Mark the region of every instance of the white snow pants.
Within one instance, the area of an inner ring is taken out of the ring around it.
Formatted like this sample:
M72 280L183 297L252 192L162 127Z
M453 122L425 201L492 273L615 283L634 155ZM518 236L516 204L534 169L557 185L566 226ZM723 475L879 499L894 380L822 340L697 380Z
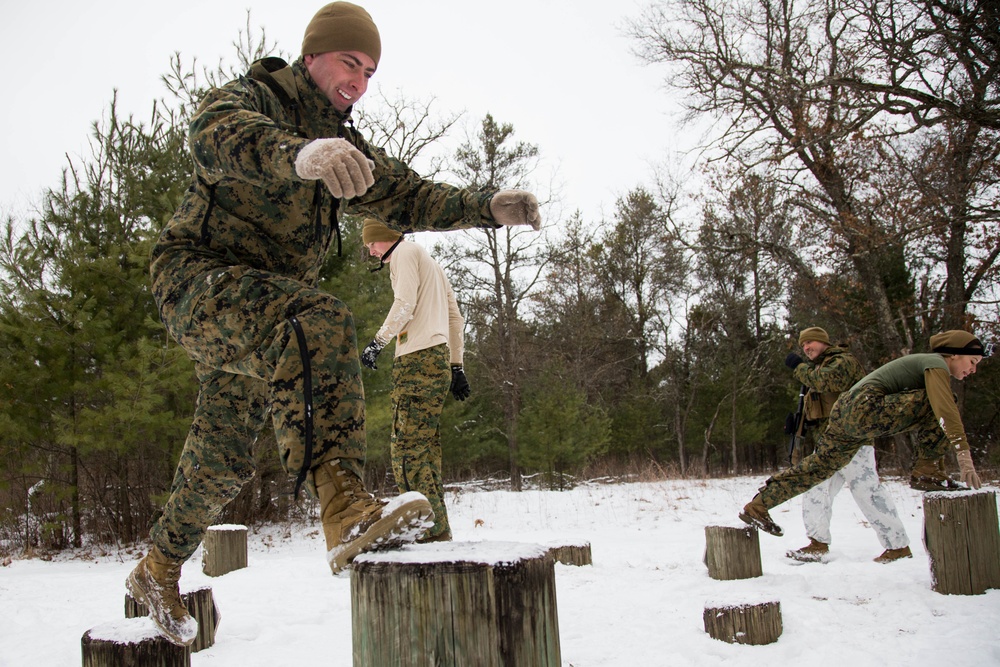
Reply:
M802 502L803 518L807 534L810 538L826 544L831 544L830 524L834 497L846 483L862 513L875 531L884 549L898 549L909 545L909 541L892 499L887 490L881 483L877 474L874 446L867 445L861 447L851 461L831 477L804 494Z

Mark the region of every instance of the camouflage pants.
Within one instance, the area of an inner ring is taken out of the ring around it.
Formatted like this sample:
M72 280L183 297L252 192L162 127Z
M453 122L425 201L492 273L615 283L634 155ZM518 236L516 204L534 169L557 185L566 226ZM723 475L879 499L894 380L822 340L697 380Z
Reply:
M449 351L443 344L394 358L391 397L393 412L391 443L391 458L395 480L401 491L418 491L428 498L435 515L435 524L428 532L428 537L435 537L450 530L444 499L442 477L442 452L440 434L440 418L450 385Z
M224 507L255 474L251 448L270 413L283 467L300 482L307 481L309 468L335 457L360 475L365 457L364 401L353 316L342 301L290 278L245 267L210 267L181 254L171 264L154 271L154 291L165 326L195 361L201 388L194 416L164 512L151 531L153 542L168 556L184 560L194 552L207 530Z
M919 458L940 458L946 452L947 442L944 432L937 423L923 389L886 395L878 388L868 385L843 393L834 406L823 439L814 453L768 479L760 494L763 504L769 509L805 492L829 478L849 463L861 447L874 438L912 431L917 432L916 445Z
M878 477L874 446L865 443L858 451L848 464L830 477L805 493L802 500L802 515L808 537L826 544L833 543L830 528L834 498L846 484L866 520L876 532L878 539L884 549L898 549L909 545L909 541L890 494Z

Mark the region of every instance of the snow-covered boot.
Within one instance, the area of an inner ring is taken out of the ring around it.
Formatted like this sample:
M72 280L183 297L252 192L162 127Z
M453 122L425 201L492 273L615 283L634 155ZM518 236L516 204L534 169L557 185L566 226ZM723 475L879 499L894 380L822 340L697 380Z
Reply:
M362 552L392 547L412 542L433 525L433 511L426 497L416 492L405 493L389 501L376 499L364 487L362 480L351 471L341 466L338 460L321 463L313 471L313 480L321 507L321 519L326 542L328 562L334 575L340 573Z
M146 606L150 617L168 640L177 645L188 646L196 639L199 624L189 613L180 596L178 584L182 562L171 559L154 546L131 572L126 581L126 586L133 599Z
M944 470L944 461L942 457L938 459L917 459L911 472L910 487L917 490L926 491L952 491L969 490L966 485L949 477Z
M829 546L825 543L810 538L810 544L799 549L793 550L786 552L786 557L803 562L823 562L829 551Z
M757 494L743 509L739 516L741 520L750 525L760 529L768 533L779 537L783 535L783 531L771 518L761 498L760 494Z
M907 546L897 549L887 549L879 556L874 559L874 562L885 564L890 563L905 558L911 558L912 554L911 549Z

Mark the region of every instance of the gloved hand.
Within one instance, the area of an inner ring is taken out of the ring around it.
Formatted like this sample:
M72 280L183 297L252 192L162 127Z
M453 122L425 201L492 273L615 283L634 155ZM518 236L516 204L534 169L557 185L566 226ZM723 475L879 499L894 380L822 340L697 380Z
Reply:
M363 195L374 182L372 171L374 164L359 150L347 140L340 138L320 138L312 141L301 149L295 161L295 170L299 177L308 180L321 179L333 195L337 199L351 198Z
M970 450L965 449L956 451L956 455L960 469L961 481L969 487L973 489L977 489L981 488L981 482L973 463Z
M376 359L386 344L381 342L376 338L371 341L364 349L361 354L361 361L363 365L373 370L377 370Z
M537 198L531 193L520 190L500 190L490 199L490 210L496 222L504 226L529 225L536 231L540 230L541 221Z
M803 363L802 357L797 354L793 352L787 355L784 362L787 367L794 370L799 364Z
M456 400L463 401L471 395L471 389L463 368L461 365L452 365L451 368L452 377L450 390Z

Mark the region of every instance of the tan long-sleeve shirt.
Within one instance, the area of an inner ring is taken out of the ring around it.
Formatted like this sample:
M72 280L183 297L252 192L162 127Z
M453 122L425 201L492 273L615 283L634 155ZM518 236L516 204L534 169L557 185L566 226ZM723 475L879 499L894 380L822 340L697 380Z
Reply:
M391 254L389 263L391 284L394 294L393 305L376 337L383 342L396 338L395 356L400 356L444 343L449 346L451 364L462 364L464 351L464 319L460 312L454 292L443 270L427 251L415 243L404 241Z

